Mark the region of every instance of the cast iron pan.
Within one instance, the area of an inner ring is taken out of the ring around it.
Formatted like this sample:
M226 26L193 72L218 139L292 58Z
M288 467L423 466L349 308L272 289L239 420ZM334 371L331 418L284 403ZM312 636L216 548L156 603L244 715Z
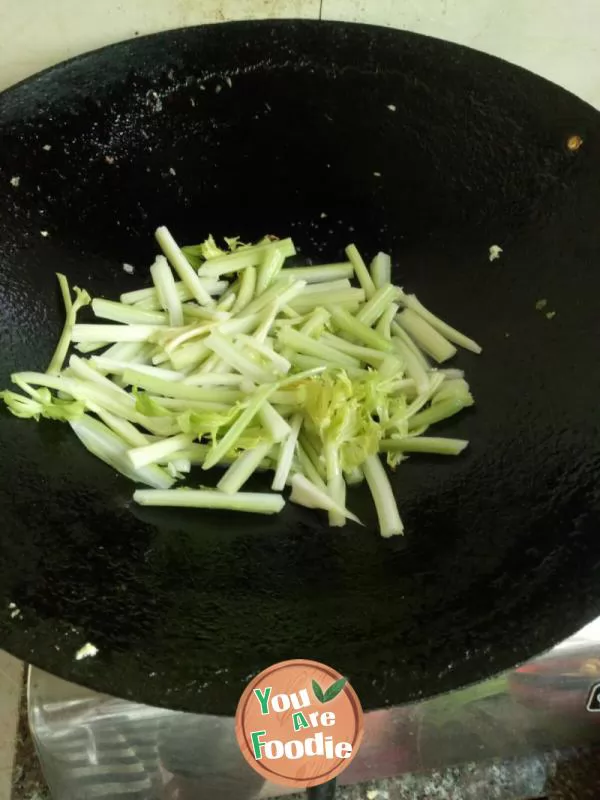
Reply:
M404 32L347 24L286 21L230 24L164 33L85 55L33 78L0 96L0 378L4 386L14 368L45 368L63 322L54 273L59 270L94 294L112 297L147 280L155 226L166 223L182 242L200 241L209 232L253 238L269 233L294 236L305 261L337 260L351 240L369 256L379 249L392 251L399 282L483 344L484 356L460 354L478 405L439 431L472 439L470 450L459 459L414 458L393 477L408 532L404 538L382 541L366 489L353 490L351 504L367 526L329 530L324 515L290 506L277 518L145 510L131 505L132 486L85 452L65 425L27 422L0 414L0 646L55 674L125 698L192 711L231 715L249 676L282 658L318 659L348 675L366 709L401 703L477 681L546 649L600 612L600 373L598 327L600 280L600 127L598 113L563 90L507 63L461 47ZM73 655L88 640L100 648L97 657L76 663ZM557 315L550 320L534 306L542 297ZM502 259L489 263L488 247L503 245ZM565 143L576 134L584 144L572 152ZM124 260L138 267L133 277L122 270Z

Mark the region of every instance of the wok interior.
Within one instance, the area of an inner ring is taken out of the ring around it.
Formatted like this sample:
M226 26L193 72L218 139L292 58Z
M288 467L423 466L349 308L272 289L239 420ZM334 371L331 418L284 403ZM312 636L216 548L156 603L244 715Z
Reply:
M85 625L113 667L90 665L76 678L124 695L196 710L231 713L246 675L278 660L300 655L325 661L350 676L366 708L395 703L465 684L533 654L591 614L599 593L581 566L596 557L597 395L600 373L591 368L594 313L584 294L597 281L593 266L599 247L588 220L599 189L587 179L596 154L597 114L549 83L481 54L416 36L356 26L264 25L169 33L101 52L60 68L2 97L0 168L3 177L20 176L18 189L4 181L0 194L0 371L5 384L14 368L44 369L63 323L53 272L65 272L72 283L109 298L148 282L155 226L167 224L180 243L195 243L211 233L253 240L267 233L294 237L303 264L340 260L345 245L354 241L368 258L381 249L394 255L396 281L485 346L483 357L462 353L456 360L472 384L477 408L437 430L472 440L468 454L458 459L413 458L392 477L407 529L406 538L385 542L378 537L374 510L366 488L352 489L349 505L367 524L332 532L321 514L290 506L276 519L204 512L150 511L130 504L131 486L83 451L64 427L0 417L4 478L0 490L7 534L0 541L0 587L32 611L39 663L70 675L79 668L50 653L52 641L71 625ZM560 307L552 326L534 310L538 298L547 296ZM580 130L588 150L577 158L564 147L565 135ZM6 645L17 653L30 646L26 636L5 625ZM168 701L138 675L158 672L171 689ZM501 262L491 265L486 254L493 243L506 248ZM564 611L556 621L556 587L561 587ZM231 676L226 685L214 678L217 668ZM122 271L123 261L137 266L133 277Z

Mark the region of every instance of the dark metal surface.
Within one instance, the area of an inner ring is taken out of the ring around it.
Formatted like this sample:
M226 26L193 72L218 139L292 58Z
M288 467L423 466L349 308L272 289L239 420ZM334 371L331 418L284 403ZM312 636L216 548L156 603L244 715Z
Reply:
M152 228L167 223L179 239L190 242L207 234L292 234L306 258L335 260L352 239L369 255L379 248L393 252L399 282L484 344L484 356L459 355L479 404L440 431L472 438L468 454L456 460L413 458L393 479L408 531L404 539L381 540L366 489L353 492L351 504L367 525L330 531L323 516L291 505L277 518L149 511L131 505L131 485L83 451L64 425L23 422L1 414L0 646L59 675L123 697L201 712L232 713L248 676L278 660L300 656L324 661L349 676L367 710L432 694L488 676L552 645L600 611L598 511L600 370L597 363L600 166L598 113L561 89L501 61L463 48L403 32L335 23L236 23L171 32L108 48L54 68L0 96L0 378L4 384L14 368L45 368L63 320L53 273L60 270L98 296L138 287L153 253ZM94 659L75 663L73 654L88 640L100 649ZM505 247L501 260L490 264L486 254L493 243ZM538 298L548 298L554 320L535 310ZM585 142L576 153L564 144L576 132ZM122 271L123 260L139 267L133 278ZM21 615L11 618L8 603L16 603Z

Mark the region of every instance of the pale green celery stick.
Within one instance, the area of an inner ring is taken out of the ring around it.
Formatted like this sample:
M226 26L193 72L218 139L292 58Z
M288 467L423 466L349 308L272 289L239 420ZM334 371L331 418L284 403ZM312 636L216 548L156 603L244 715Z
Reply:
M342 279L334 281L326 282L317 284L307 285L304 291L304 295L306 296L314 294L321 294L327 292L336 292L352 288L351 282L347 279Z
M324 328L327 324L330 318L330 313L324 307L320 307L314 309L309 318L302 326L299 330L303 334L310 337L319 337Z
M180 458L189 460L192 465L201 465L210 451L210 446L204 444L194 443L187 448L176 453L171 456L171 460L180 459Z
M65 321L61 335L53 356L47 369L47 373L51 375L57 375L61 370L71 342L72 332L75 326L77 314L79 309L90 303L91 299L88 293L74 286L75 297L75 301L72 300L70 288L66 277L62 273L57 273L57 277L61 291L61 293L65 308ZM102 337L96 337L95 341L100 342L104 341Z
M316 368L324 365L329 369L338 368L335 363L328 361L321 356L320 357L305 355L291 351L289 355L293 368L301 370ZM356 368L344 367L349 376L356 374ZM285 352L289 350L289 348L285 348Z
M224 312L230 312L233 308L235 304L237 298L237 294L233 294L225 298L220 301L217 307L219 311Z
M255 267L250 267L243 271L240 278L239 289L233 306L230 312L234 315L242 311L253 299L257 285L257 272Z
M391 259L389 255L382 252L379 252L372 261L370 265L370 273L372 277L374 285L378 289L391 282Z
M139 324L166 325L168 321L166 313L158 311L145 311L129 305L103 299L95 298L92 302L92 309L96 317L120 323L129 324Z
M464 440L448 438L417 436L411 436L398 439L383 439L380 443L380 452L402 452L425 453L456 456L463 452L469 443L468 440Z
M414 380L418 394L427 390L430 383L427 370L423 367L421 362L410 347L408 347L400 338L396 337L390 340L402 358L409 376Z
M317 340L340 351L359 359L359 360L378 368L387 356L384 352L352 343L333 334L323 333Z
M308 457L322 480L325 482L327 478L327 474L325 460L320 457L319 451L315 448L306 428L304 428L299 435L299 442Z
M331 498L339 508L344 508L346 503L346 485L342 473L340 465L338 447L329 442L325 447L325 454L327 485L328 493ZM329 509L328 514L330 527L343 527L345 523L345 515L336 509Z
M254 473L272 448L273 443L267 440L250 450L247 450L230 466L217 485L217 489L229 495L234 494L239 491Z
M431 367L427 359L416 343L411 338L408 334L398 323L394 321L391 326L392 337L400 340L404 344L406 348L410 349L417 359L418 359L424 371L429 371Z
M413 431L418 428L427 427L450 417L458 413L464 408L468 406L473 405L473 401L463 397L457 397L441 401L418 413L409 420L409 431Z
M261 422L267 432L272 443L278 444L291 434L291 427L272 405L267 401L265 401L259 411L258 415Z
M164 470L154 465L135 470L128 461L126 455L129 447L124 440L101 422L85 415L80 419L69 423L73 431L88 450L116 470L135 482L141 482L159 489L167 490L174 482L173 478Z
M440 363L453 357L457 353L456 348L422 317L409 308L407 308L399 314L397 318L399 324L416 342L422 349L436 361Z
M320 358L341 367L360 368L360 361L353 357L345 354L316 340L312 339L308 336L292 329L286 329L278 330L277 337L279 342L284 346L289 348L294 351Z
M217 464L228 451L232 449L236 442L267 400L277 387L276 385L272 385L263 387L257 390L253 396L248 399L248 403L246 407L226 433L214 447L204 463L201 469L206 470Z
M444 375L446 380L463 379L465 374L463 370L459 369L451 368L444 369L437 369L433 371Z
M132 363L147 363L150 359L150 352L152 346L142 342L120 342L112 345L102 354L102 357L116 360L125 361Z
M132 364L128 362L111 359L104 356L92 356L90 360L92 365L102 372L114 375L121 375L127 370L131 368ZM184 379L184 374L180 372L144 364L135 364L136 371L166 380L178 381Z
M447 379L442 375L443 380L438 387L435 395L432 400L433 404L446 399L452 399L456 397L461 397L471 401L470 387L467 382L462 378L452 379Z
M239 316L244 317L250 316L261 312L272 303L276 301L281 294L296 283L293 279L285 278L280 278L261 294L256 296L242 311Z
M289 303L292 309L300 313L304 313L320 306L325 307L332 305L348 308L357 306L365 301L365 293L363 289L353 288L332 292L313 293L307 296L304 292Z
M107 411L100 406L94 403L88 403L88 409L98 416L102 422L106 425L115 433L122 438L127 445L131 447L142 447L150 443L150 438L141 432L130 422Z
M254 363L245 355L243 350L239 348L222 335L215 331L206 340L206 346L220 358L244 376L258 383L268 383L274 380L275 376L273 372Z
M236 337L236 343L238 342L248 349L254 352L264 359L270 362L270 366L280 375L284 375L288 373L291 367L290 362L284 357L260 342L251 337L244 334L241 334Z
M154 395L150 395L150 398L166 409L176 412L195 411L220 411L227 412L230 408L232 403L222 402L206 401L175 398L168 398Z
M268 251L279 250L285 258L290 257L296 254L295 248L291 239L284 239L265 243L242 249L233 253L207 260L199 269L198 274L202 277L219 277L224 274L229 274L240 271L249 267L258 267Z
M348 518L360 524L362 524L359 518L344 507L339 505L317 484L314 483L303 475L297 473L291 478L292 492L289 499L296 504L302 505L308 508L325 510L335 512L344 518Z
M96 342L102 340L108 342L142 342L146 341L156 332L161 330L161 326L153 325L111 325L89 324L74 324L72 331L71 340L74 342L80 342L91 341Z
M391 307L398 298L400 291L398 288L389 284L385 284L374 293L361 309L356 316L357 320L368 327L372 327L385 311Z
M302 426L303 418L301 413L296 413L291 421L291 433L280 445L276 471L271 488L275 491L282 491L285 487L291 468L301 426Z
M379 363L378 371L381 378L386 380L396 378L403 375L405 371L405 366L403 360L398 353L384 355L386 357Z
M182 305L182 309L184 316L184 323L186 320L194 320L198 319L206 321L213 321L217 322L224 321L230 318L231 314L227 311L219 310L213 307L208 308L199 306L195 303L185 303Z
M393 352L394 348L391 342L385 339L372 329L357 320L358 319L343 308L331 306L329 309L332 319L338 328L356 339L360 340L369 347L384 352Z
M351 244L346 249L346 254L353 267L356 276L358 281L365 293L367 300L375 293L375 286L370 274L363 259L355 245Z
M167 472L175 479L183 479L186 473L189 473L191 469L191 465L188 460L180 459L173 459L167 463L166 468Z
M406 295L403 299L404 304L418 314L450 341L460 346L477 354L482 353L482 348L474 341L452 327L436 316L421 304L415 295Z
M168 259L171 265L194 299L201 305L211 306L215 303L202 284L193 268L167 228L163 226L158 228L155 233L156 239L159 245ZM172 321L171 325L181 324Z
M82 380L95 383L102 387L108 392L113 392L121 399L129 397L128 393L123 389L119 387L112 381L106 377L87 362L75 355L71 355L69 362L69 367L72 375Z
M444 381L444 375L434 374L429 379L429 385L426 391L418 393L417 398L406 408L406 418L408 419L413 416L422 409L438 390Z
M200 368L200 373L210 374L215 371L218 366L222 363L221 357L214 353L211 354L209 358L204 361Z
M82 342L75 345L75 349L82 354L86 354L97 351L104 348L104 347L108 347L109 343L105 342Z
M164 256L157 256L154 263L150 269L151 276L156 288L161 306L168 314L169 324L173 327L179 327L183 325L183 317L182 304L177 291L174 278L169 264Z
M284 305L281 309L281 314L292 319L296 319L297 325L301 317L301 316L288 305Z
M306 370L280 380L277 385L279 389L283 389L286 387L292 387L297 383L300 387L303 380L323 373L327 369L323 366L315 368Z
M150 506L179 507L228 510L264 514L275 514L280 512L285 504L284 498L278 494L241 492L233 495L229 495L217 490L195 490L182 488L168 491L137 490L132 497L137 504Z
M296 453L299 464L303 474L314 484L318 486L324 493L327 493L327 487L325 482L319 473L308 454L306 452L299 440L296 446Z
M280 249L275 249L267 252L264 257L258 269L256 287L256 292L257 296L263 293L275 280L279 274L283 266L285 259Z
M193 437L183 434L178 435L147 445L128 450L128 457L133 467L136 469L152 464L171 456L178 451L186 448L191 445L193 441Z
M363 470L374 501L378 517L381 536L385 538L403 534L404 529L388 477L378 456L374 455L367 458L363 464Z
M375 330L386 339L391 339L391 325L397 314L399 309L398 305L394 303L391 303L381 316L377 323Z
M176 371L184 371L198 368L211 354L204 341L197 341L185 344L175 350L159 361L153 358L153 363L162 363L169 360Z
M125 372L123 376L129 385L136 386L158 395L163 395L167 397L189 400L235 403L244 397L239 391L217 387L205 388L187 385L182 382L175 382L167 381L147 375L133 369Z
M314 266L290 267L284 267L283 272L284 275L304 280L309 284L330 282L336 280L353 278L354 272L354 268L350 262L338 263Z
M262 315L259 313L241 317L236 317L219 324L217 329L220 334L227 336L235 336L239 334L247 334L252 332L257 324L262 321Z
M144 303L148 301L158 302L158 296L155 286L147 288L133 291L121 294L119 299L121 303L128 304L133 304ZM201 284L208 294L212 296L220 296L225 292L229 285L227 281L223 281L212 278L207 279L199 279ZM176 290L181 301L188 301L193 299L193 294L183 282L177 281L175 284Z
M348 486L359 485L364 481L364 475L363 471L360 467L356 467L349 471L344 473L345 481Z
M304 391L301 387L300 389L284 390L283 391L279 390L274 393L271 398L271 402L275 405L285 405L292 406L304 403L305 395ZM314 369L312 367L308 369Z
M234 386L239 387L244 379L242 375L216 373L212 374L208 374L197 372L184 377L183 384L194 386Z

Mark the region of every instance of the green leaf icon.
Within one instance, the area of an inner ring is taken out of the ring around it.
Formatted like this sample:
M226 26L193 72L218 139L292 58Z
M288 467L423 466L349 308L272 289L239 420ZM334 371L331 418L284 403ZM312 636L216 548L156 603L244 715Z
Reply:
M324 694L324 698L322 702L326 703L334 699L343 689L347 682L347 678L344 677L337 680L326 690Z
M317 700L323 703L325 702L324 695L323 691L317 681L313 679L312 682L312 686L313 692Z

